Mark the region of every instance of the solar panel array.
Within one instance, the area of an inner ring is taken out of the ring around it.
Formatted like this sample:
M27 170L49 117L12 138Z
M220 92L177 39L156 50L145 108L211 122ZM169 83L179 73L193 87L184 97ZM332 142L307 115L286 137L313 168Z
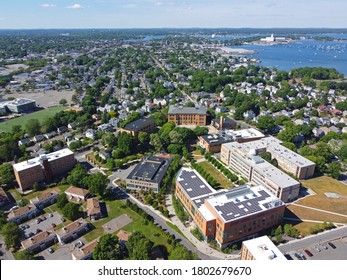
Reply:
M198 177L194 171L191 171L183 170L180 175L181 180L178 181L180 184L184 189L190 198L192 198L204 195L211 194L212 190Z
M264 200L271 196L263 190L259 192L259 196L256 196L256 194L249 193L243 197L243 201L239 200L235 198L235 201L231 201L219 206L214 207L220 215L226 220L224 221L229 221L240 217L252 214L259 212L264 209L260 207L259 202Z

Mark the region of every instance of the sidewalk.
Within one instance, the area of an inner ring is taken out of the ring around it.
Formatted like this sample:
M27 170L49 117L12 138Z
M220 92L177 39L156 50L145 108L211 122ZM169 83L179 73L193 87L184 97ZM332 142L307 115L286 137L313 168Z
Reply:
M172 198L171 194L167 195L166 196L166 205L171 217L171 222L177 226L182 232L189 241L201 252L207 255L211 255L216 258L219 259L231 260L234 259L240 259L240 256L236 254L225 254L216 250L211 248L207 243L206 241L199 241L196 237L192 235L189 228L186 228L176 215L174 209L172 205Z

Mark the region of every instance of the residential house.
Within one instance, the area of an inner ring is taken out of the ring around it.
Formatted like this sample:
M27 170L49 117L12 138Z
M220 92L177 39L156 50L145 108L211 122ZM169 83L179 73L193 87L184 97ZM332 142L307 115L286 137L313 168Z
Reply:
M74 222L73 222L59 230L57 232L58 241L62 244L65 244L74 240L83 235L89 231L89 223L80 217L79 219Z
M93 220L97 220L102 217L101 209L100 207L100 203L98 199L98 198L93 197L95 198L88 198L87 201L87 214L89 218L93 221Z
M52 230L46 230L48 231L43 231L21 242L21 244L24 250L28 250L37 253L49 247L57 242L57 237L56 233Z
M86 244L80 248L75 248L72 252L72 259L75 260L87 260L92 258L92 256L93 252L99 241L98 242L98 238Z
M46 138L42 135L37 135L33 137L33 141L37 143L45 140Z
M44 136L47 140L56 136L58 134L54 131L44 134Z
M29 138L25 138L18 141L18 146L25 145L31 143L31 139Z
M88 129L85 133L85 137L93 140L97 139L97 133L96 131L92 129Z
M324 136L325 134L323 130L319 128L316 127L312 129L312 131L313 135L317 138L320 138Z
M82 200L82 201L86 201L89 196L90 196L90 192L88 190L81 188L70 186L65 192L66 195L69 200L74 200L78 201L78 202Z
M105 160L109 160L107 159L111 158L111 150L100 150L102 151L98 151L100 152L98 153L101 159Z
M251 110L249 110L245 112L244 111L243 115L246 120L251 120L255 118L256 117L255 113Z
M35 205L33 204L31 204L14 210L9 213L7 218L9 222L13 222L17 224L19 224L27 220L29 220L37 216L39 212L39 211Z
M341 134L341 129L335 126L333 126L329 127L330 131L333 132L340 134Z
M60 135L63 133L67 132L68 130L69 129L65 126L62 126L58 128L57 131Z
M59 195L59 192L55 190L49 190L36 197L30 200L30 203L35 205L37 208L41 209L53 204L57 202L57 199Z

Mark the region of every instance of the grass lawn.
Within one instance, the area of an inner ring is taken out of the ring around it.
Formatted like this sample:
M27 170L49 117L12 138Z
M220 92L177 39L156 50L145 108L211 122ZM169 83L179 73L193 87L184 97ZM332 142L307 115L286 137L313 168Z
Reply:
M192 153L193 159L196 160L204 158L203 157L203 156L200 152L199 150L194 150Z
M222 188L227 188L225 189L231 188L234 186L231 181L227 178L215 168L212 164L207 161L205 161L197 164L200 166L209 174L219 183Z
M31 119L36 119L40 120L41 123L47 118L54 115L59 112L62 111L66 110L66 107L61 106L59 107L50 107L52 108L42 110L32 113L16 118L3 122L0 123L0 131L8 132L10 131L12 126L17 125L22 125L22 127L24 127L27 121Z
M167 225L178 233L183 236L187 239L181 230L175 225L169 222L166 222Z
M14 199L17 201L21 200L22 196L21 198L21 195L18 190L14 189L10 189L9 191Z
M317 194L298 201L297 204L303 205L325 210L342 214L347 215L347 186L332 178L325 176L315 178L302 182L304 187L311 189ZM343 197L337 198L329 198L323 193L327 192L336 193Z

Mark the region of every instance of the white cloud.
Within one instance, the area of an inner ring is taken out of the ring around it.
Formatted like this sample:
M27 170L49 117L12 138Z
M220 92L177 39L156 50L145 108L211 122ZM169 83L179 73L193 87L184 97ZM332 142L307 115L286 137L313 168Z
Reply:
M42 8L53 8L57 6L54 4L45 3L40 5Z
M78 4L74 4L66 7L69 9L81 9L84 7L82 5Z
M156 2L155 5L158 6L162 6L164 4L161 2Z

